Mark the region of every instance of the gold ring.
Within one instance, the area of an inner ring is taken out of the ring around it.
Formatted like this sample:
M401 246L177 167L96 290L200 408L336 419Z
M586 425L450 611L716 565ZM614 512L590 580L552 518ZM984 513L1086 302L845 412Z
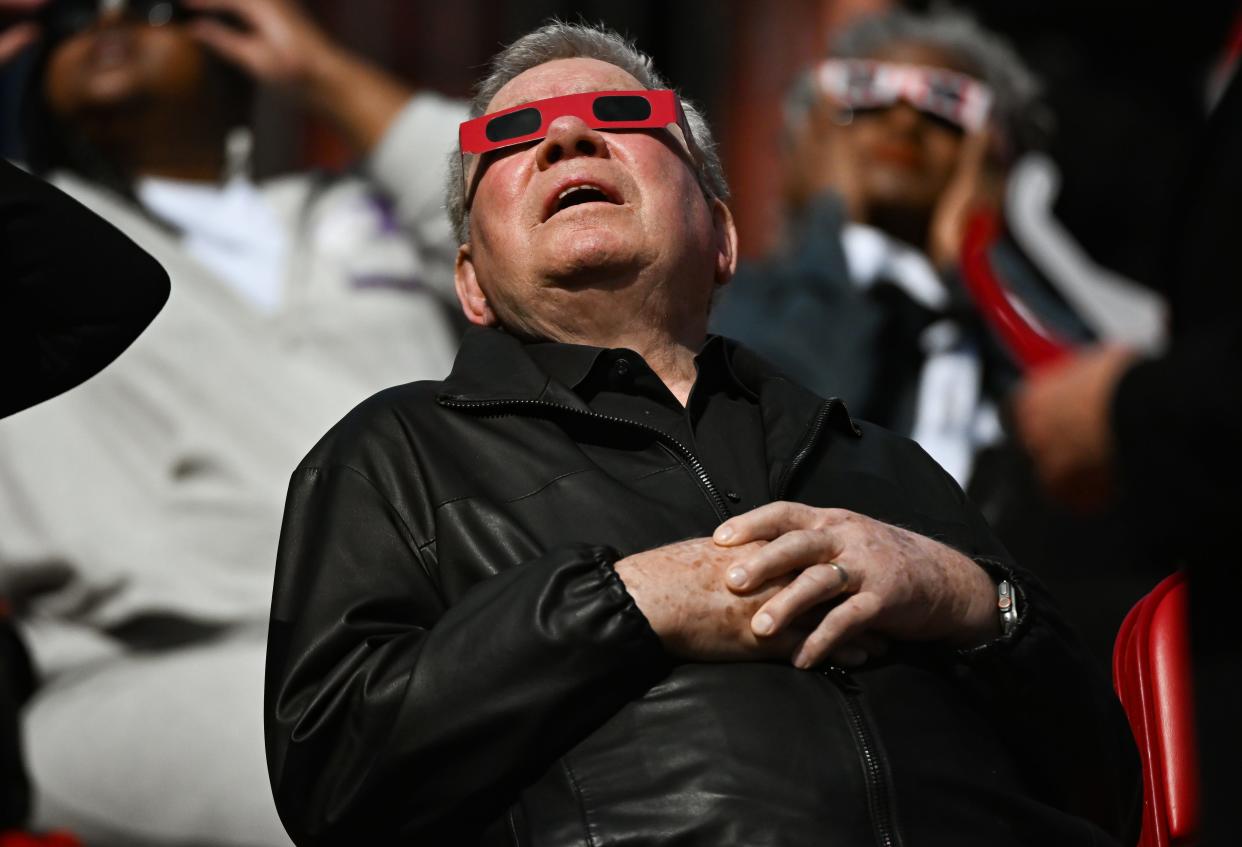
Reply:
M849 575L847 570L840 564L836 562L829 562L828 564L839 576L841 581L839 590L844 591L848 589L849 585Z

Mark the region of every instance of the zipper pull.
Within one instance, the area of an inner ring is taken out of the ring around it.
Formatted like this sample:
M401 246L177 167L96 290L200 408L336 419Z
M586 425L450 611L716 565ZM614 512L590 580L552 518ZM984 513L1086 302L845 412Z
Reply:
M846 669L842 667L834 665L829 665L820 669L819 673L831 679L835 682L845 691L849 693L858 693L862 690L860 685L851 673Z

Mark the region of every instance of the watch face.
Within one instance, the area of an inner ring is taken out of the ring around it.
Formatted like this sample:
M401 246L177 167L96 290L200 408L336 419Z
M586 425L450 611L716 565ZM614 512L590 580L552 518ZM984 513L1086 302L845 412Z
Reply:
M1011 583L1007 580L1002 580L997 586L998 598L997 604L1001 625L1002 635L1009 635L1016 626L1019 616L1017 606L1017 600Z

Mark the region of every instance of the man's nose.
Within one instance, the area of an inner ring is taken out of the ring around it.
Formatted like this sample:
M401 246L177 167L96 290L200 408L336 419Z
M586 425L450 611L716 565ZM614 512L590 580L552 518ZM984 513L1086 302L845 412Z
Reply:
M124 4L118 5L113 4L103 6L95 20L94 28L109 28L119 26L127 23L127 16Z
M126 14L129 4L129 0L99 0L97 14L97 19L109 19L109 22L115 22L123 18Z
M579 117L564 115L553 120L548 129L548 135L539 143L536 153L537 162L540 169L544 170L561 160L579 157L590 157L605 158L609 155L604 137Z
M922 127L924 118L920 111L906 100L902 99L893 104L885 113L885 119L890 128L903 134L916 134Z

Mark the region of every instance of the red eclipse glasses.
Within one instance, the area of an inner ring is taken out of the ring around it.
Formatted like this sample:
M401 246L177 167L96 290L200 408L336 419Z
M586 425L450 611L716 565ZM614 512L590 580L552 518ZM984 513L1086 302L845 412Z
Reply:
M686 131L684 114L678 96L672 90L639 90L635 91L601 91L567 95L534 101L466 121L460 125L459 138L462 153L480 154L544 138L552 121L564 115L577 116L594 129L646 129L676 126Z
M463 122L459 129L459 141L468 201L473 176L467 166L466 155L479 155L545 138L551 124L556 118L568 115L580 118L591 128L604 130L665 129L673 134L687 154L691 154L692 138L679 97L673 90L656 90L597 91L566 95L533 101Z

